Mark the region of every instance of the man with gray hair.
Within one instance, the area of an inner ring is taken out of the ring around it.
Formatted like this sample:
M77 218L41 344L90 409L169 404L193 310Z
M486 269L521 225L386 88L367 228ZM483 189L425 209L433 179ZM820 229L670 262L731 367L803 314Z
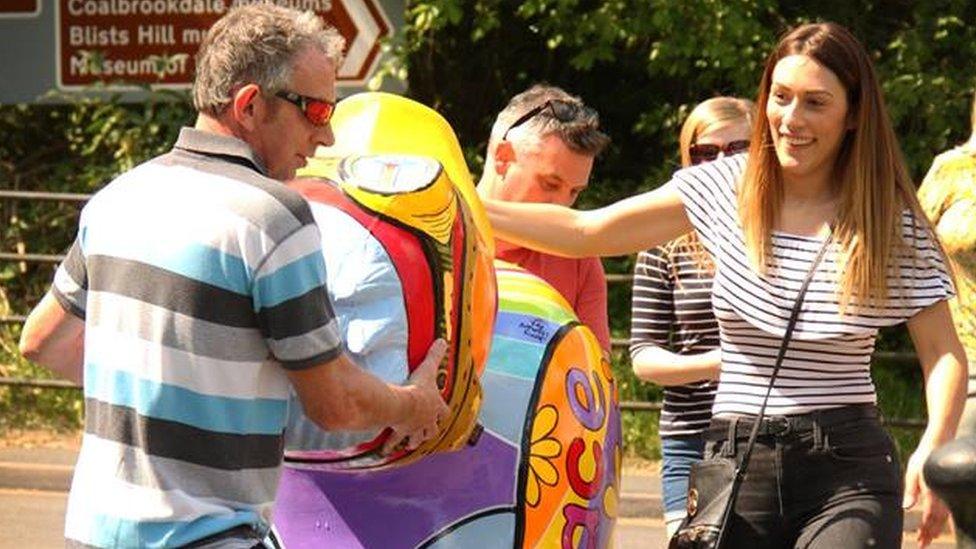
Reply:
M291 178L318 146L334 143L329 121L334 107L336 69L342 45L341 37L314 15L261 3L231 10L209 30L198 55L193 97L199 115L194 128L184 128L172 151L119 176L85 205L77 238L55 276L53 287L25 322L20 348L25 356L85 385L85 431L68 505L65 533L69 546L124 547L254 547L268 533L271 506L278 481L290 387L294 388L308 417L326 429L394 428L388 449L403 440L412 448L435 434L446 407L435 385L436 368L444 352L443 342L435 343L407 386L390 386L353 364L344 353L327 295L320 235L306 201L279 181Z
M554 86L536 85L514 97L498 115L490 136L483 173L478 185L478 191L483 197L506 201L541 202L571 206L588 184L594 160L610 142L608 136L599 130L599 115L579 99ZM607 313L607 292L605 275L599 258L563 258L519 247L496 239L496 257L519 265L547 281L565 297L581 321L593 331L606 353L611 349Z

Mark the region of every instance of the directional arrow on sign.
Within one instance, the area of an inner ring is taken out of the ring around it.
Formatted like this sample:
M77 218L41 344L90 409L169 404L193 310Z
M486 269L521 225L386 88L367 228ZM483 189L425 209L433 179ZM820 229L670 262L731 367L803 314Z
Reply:
M392 26L382 8L376 0L335 0L332 4L332 9L328 16L347 41L346 56L338 72L338 85L343 86L363 86L372 73L380 57L380 40L390 35Z

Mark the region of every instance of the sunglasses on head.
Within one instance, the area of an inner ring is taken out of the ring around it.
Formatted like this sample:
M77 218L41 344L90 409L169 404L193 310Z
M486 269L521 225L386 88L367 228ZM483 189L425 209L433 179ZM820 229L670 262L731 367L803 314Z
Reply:
M534 117L542 113L548 109L552 117L561 122L568 122L585 117L596 117L596 112L581 103L576 102L572 102L556 99L550 99L544 103L531 109L515 120L504 133L502 139L506 140L509 133L514 129L526 123Z
M717 159L720 152L727 156L747 151L750 145L750 140L734 140L722 146L714 144L701 144L697 143L692 145L689 150L689 156L693 165L705 162L709 162Z
M306 119L312 124L316 126L324 126L330 121L337 103L321 99L306 96L292 92L283 90L275 93L275 96L288 102L298 107Z

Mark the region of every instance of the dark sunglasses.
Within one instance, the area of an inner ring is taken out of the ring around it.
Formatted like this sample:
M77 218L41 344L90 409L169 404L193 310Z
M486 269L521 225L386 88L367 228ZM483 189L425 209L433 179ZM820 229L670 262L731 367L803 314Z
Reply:
M717 158L720 152L727 156L747 151L750 145L750 140L736 140L728 143L723 147L713 144L694 144L690 146L689 153L692 165L696 165L700 163L713 161Z
M306 119L312 124L316 126L324 126L329 122L334 112L336 106L335 102L315 98L302 95L293 92L281 90L275 93L275 96L288 102L298 107Z
M540 105L532 108L514 121L503 134L502 140L506 140L509 133L514 129L524 124L547 109L551 112L552 117L561 122L568 122L586 117L597 117L596 111L580 103L567 101L556 99L551 99Z

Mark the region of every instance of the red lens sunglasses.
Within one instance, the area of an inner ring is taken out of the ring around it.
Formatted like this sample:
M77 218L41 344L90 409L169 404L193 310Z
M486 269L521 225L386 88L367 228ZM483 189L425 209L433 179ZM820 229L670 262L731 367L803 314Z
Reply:
M337 103L321 99L306 96L292 92L283 90L275 93L275 96L288 102L298 107L306 119L312 124L316 126L324 126L330 121Z

